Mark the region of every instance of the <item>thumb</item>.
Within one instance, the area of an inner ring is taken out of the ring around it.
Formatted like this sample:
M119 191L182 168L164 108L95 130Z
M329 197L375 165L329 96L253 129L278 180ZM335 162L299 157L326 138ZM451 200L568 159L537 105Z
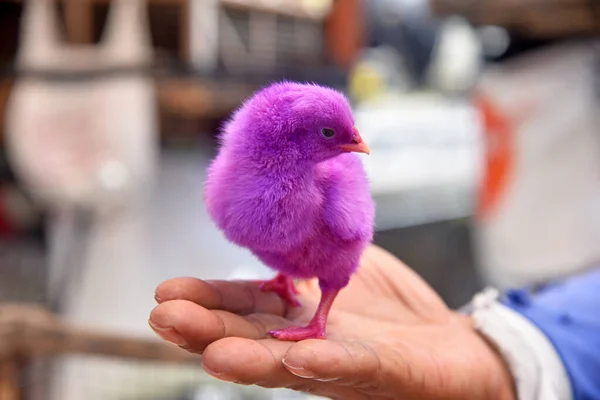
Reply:
M322 382L330 382L334 385L345 386L371 391L377 391L381 384L382 364L378 354L372 345L362 342L338 342L326 340L307 340L296 343L289 348L282 360L284 366L288 371L297 376Z

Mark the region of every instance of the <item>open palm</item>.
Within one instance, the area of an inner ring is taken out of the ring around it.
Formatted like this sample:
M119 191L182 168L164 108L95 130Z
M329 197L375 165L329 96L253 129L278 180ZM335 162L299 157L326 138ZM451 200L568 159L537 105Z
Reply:
M165 282L157 288L156 298L159 305L151 312L150 325L164 339L174 343L189 351L203 354L203 363L207 372L219 379L244 384L254 384L266 387L285 387L337 399L513 399L510 377L500 358L473 329L470 319L450 311L438 296L421 278L390 254L372 245L364 254L360 269L334 303L328 323L326 340L307 340L296 343L268 338L266 331L291 325L306 324L314 314L320 295L317 281L304 281L298 284L302 308L288 308L275 293L262 293L254 282L204 281L193 278L177 278Z

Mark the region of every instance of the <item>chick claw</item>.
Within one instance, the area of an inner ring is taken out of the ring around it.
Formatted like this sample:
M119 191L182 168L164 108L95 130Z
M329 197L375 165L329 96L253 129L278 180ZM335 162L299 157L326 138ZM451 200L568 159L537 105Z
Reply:
M293 278L280 273L275 276L272 280L264 281L259 281L260 289L265 292L274 292L292 307L298 307L302 306L296 296L299 292L296 288L294 284Z
M326 339L325 325L321 324L310 323L308 326L304 327L293 326L283 329L270 331L269 334L278 339L288 341L299 341L309 339Z

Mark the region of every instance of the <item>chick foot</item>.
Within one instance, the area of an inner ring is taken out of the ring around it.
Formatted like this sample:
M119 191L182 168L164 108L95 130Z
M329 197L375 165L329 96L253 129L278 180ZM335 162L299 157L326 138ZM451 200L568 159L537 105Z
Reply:
M301 304L295 295L299 294L299 293L294 284L293 278L280 273L278 273L274 279L266 281L258 281L261 290L266 292L270 291L275 293L281 297L289 305L295 307L300 307Z
M289 341L299 341L309 339L326 339L326 325L331 307L339 291L324 291L317 309L314 316L310 322L306 327L291 326L284 329L270 331L269 334L278 339Z
M325 324L316 324L311 323L305 327L293 326L283 329L270 331L269 334L278 339L288 341L299 341L309 339L325 339L326 337Z

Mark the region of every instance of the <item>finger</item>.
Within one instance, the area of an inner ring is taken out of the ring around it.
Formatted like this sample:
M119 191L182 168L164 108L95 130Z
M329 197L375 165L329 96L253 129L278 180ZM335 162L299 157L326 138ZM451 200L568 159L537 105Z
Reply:
M368 398L361 393L349 389L310 379L306 379L292 374L283 366L282 359L286 353L295 343L269 339L255 341L241 338L227 338L222 340L215 342L208 347L203 355L203 366L207 373L221 380L247 385L256 385L268 388L286 388L336 399L355 400L364 400Z
M380 387L382 367L381 361L376 351L369 345L363 342L342 342L315 340L306 340L292 345L283 358L283 366L294 375L342 386L350 386L354 388L376 393Z
M289 326L289 321L277 316L266 314L254 314L244 317L224 311L218 310L211 311L189 301L181 300L174 300L159 304L150 314L149 325L163 339L192 352L201 353L207 346L216 341L230 336L253 339L266 338L268 330Z
M284 387L298 381L298 378L288 372L281 363L282 358L293 343L274 339L252 340L241 338L227 338L213 343L207 348L203 356L203 365L208 373L222 380L245 384L255 384L270 387Z
M171 300L187 300L212 310L219 309L242 315L254 313L264 313L282 316L286 314L286 306L279 296L274 293L261 291L258 284L244 281L205 281L195 278L174 278L159 285L155 292L155 297L158 303Z

